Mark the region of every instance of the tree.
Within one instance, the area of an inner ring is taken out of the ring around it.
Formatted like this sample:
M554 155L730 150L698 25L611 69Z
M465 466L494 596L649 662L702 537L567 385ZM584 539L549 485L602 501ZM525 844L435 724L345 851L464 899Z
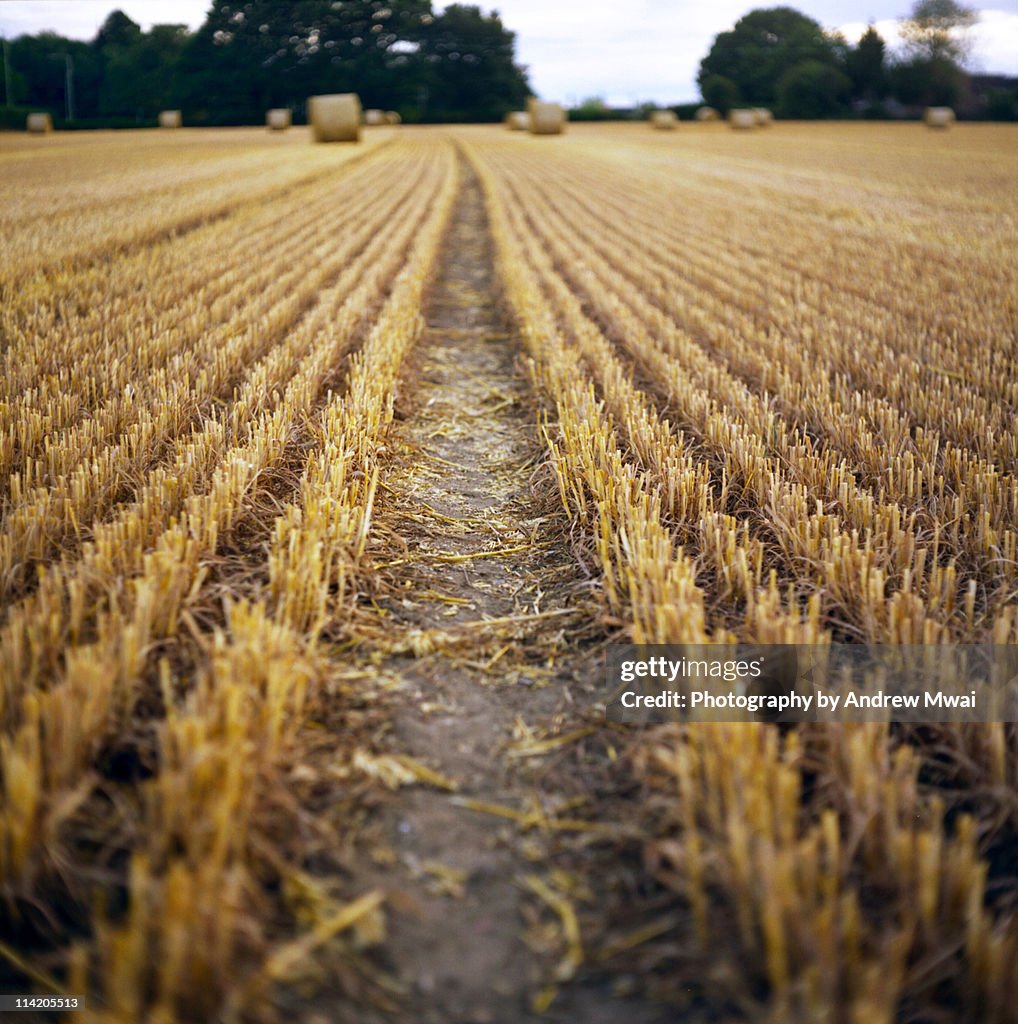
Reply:
M580 121L599 121L611 118L612 112L602 96L590 96L582 100L580 104L569 111L569 120Z
M808 60L796 65L785 73L779 81L777 92L779 113L785 117L807 119L818 119L832 116L844 111L851 91L851 80L836 67L814 60Z
M986 115L989 120L1000 121L1018 121L1018 90L995 89L986 96Z
M524 69L514 64L514 36L495 13L486 15L478 7L453 4L436 17L429 0L212 0L204 25L192 36L183 25L156 25L147 33L119 9L108 16L90 44L71 41L51 33L20 37L10 45L14 98L58 114L64 107L63 56L72 56L79 118L149 119L160 109L181 107L189 123L224 124L261 123L267 108L289 106L300 116L308 95L357 91L365 107L398 110L406 120L419 120L429 102L429 119L497 120L508 110L521 107L530 91Z
M967 43L957 34L975 23L977 16L972 10L952 0L917 0L910 16L901 22L900 31L906 45L906 58L891 70L895 95L903 102L918 105L954 105L964 94L966 77L961 65L967 53Z
M140 27L119 12L114 12L107 19L93 43L104 61L98 111L105 116L151 118L161 109L176 106L178 68L191 36L185 25L154 25L149 33L142 33Z
M698 81L701 91L710 76L719 75L733 81L744 103L768 106L775 102L778 81L788 70L805 61L812 60L826 65L838 66L839 42L826 34L816 21L787 6L752 11L739 20L731 31L720 33L700 66Z
M231 123L259 121L269 106L300 106L310 94L358 91L365 106L398 109L413 102L419 87L419 62L414 57L424 27L433 20L429 0L347 0L341 3L324 0L249 0L240 3L214 0L205 22L193 38L181 63L181 76L185 83L179 100L200 121Z
M93 41L93 46L100 50L105 50L109 47L129 48L135 44L141 39L142 33L140 26L118 8L108 15Z
M861 38L855 49L850 51L845 62L845 69L851 81L854 96L871 102L880 98L884 95L886 88L885 54L886 50L885 42L871 23Z
M76 119L93 116L96 110L101 69L97 55L89 44L67 38L52 32L44 31L34 36L24 35L12 41L8 49L11 63L15 99L25 105L47 109L59 118L63 116L66 106L66 77L64 54L70 56L73 62L73 83Z
M427 64L429 97L427 115L430 120L451 121L499 121L509 111L519 109L531 92L523 71L513 63L515 34L504 27L497 12L485 16L478 6L451 4L426 27L422 34L421 55Z
M705 104L718 110L722 116L726 116L730 110L741 102L738 86L729 78L718 74L712 74L705 77L701 84L701 94Z
M967 53L967 43L957 35L977 22L978 16L973 10L953 0L917 0L909 17L902 20L899 31L913 60L930 62L947 61L958 64L963 63Z
M901 63L892 68L891 81L895 96L904 103L919 106L939 105L954 106L964 93L966 78L965 74L953 61L943 58L930 60L918 58Z

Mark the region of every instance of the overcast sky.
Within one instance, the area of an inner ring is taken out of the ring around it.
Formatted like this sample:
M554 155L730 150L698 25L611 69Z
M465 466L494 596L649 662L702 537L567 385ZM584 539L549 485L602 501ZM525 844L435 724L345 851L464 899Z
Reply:
M544 98L573 104L596 94L619 106L641 101L679 102L697 99L696 72L714 37L751 9L785 3L809 15L828 28L839 28L854 42L871 19L888 43L895 45L895 19L908 12L913 0L802 0L608 0L503 0L491 3L480 1L484 10L498 9L506 26L516 32L518 58L529 67L531 85ZM117 6L145 28L154 23L186 23L193 29L202 24L209 0L3 0L0 4L0 34L8 38L49 28L73 38L91 39L107 14ZM1018 0L989 0L992 5L980 9L980 22L972 31L972 70L1018 74Z

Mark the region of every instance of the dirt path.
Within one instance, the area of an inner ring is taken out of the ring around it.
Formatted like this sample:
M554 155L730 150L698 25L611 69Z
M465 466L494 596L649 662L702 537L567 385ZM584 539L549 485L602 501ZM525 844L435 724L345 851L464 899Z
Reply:
M545 859L556 833L493 813L498 807L546 819L569 816L578 803L540 758L523 757L575 715L574 701L594 683L595 663L581 660L576 644L594 616L584 581L565 543L554 501L537 501L533 481L541 449L516 360L519 350L498 308L496 278L482 195L472 172L465 165L463 189L427 312L427 330L406 380L412 384L391 439L393 458L375 528L391 557L382 569L397 594L379 601L388 652L377 664L381 672L401 680L386 746L395 754L438 774L440 781L401 787L380 813L384 866L364 872L356 888L380 885L389 893L390 918L383 959L398 979L404 1010L378 1018L426 1024L518 1024L532 1019L637 1022L653 1019L644 1008L620 1004L589 985L558 990L572 970L566 924L547 896L559 894ZM543 1000L551 1005L540 1019L531 1010Z

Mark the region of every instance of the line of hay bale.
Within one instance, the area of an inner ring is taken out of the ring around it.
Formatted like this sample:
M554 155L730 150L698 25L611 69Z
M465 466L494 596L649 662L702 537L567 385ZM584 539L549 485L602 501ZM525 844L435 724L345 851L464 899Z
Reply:
M752 110L757 126L762 127L770 126L773 122L773 116L772 111L766 108L754 107Z
M504 123L508 129L514 131L527 131L529 128L529 114L525 111L513 111L505 114Z
M288 129L292 126L292 111L288 108L271 108L266 113L266 127L272 131L282 131Z
M956 121L954 110L949 107L927 107L924 113L924 121L928 127L946 129Z
M401 115L395 111L385 111L385 122L389 125L398 125L402 123Z
M651 126L657 130L673 130L677 128L678 122L678 118L675 112L671 110L656 110L650 112L649 119Z
M46 134L51 132L53 128L51 115L47 112L30 112L26 118L26 129L29 133L38 134Z
M528 100L528 128L530 133L536 135L553 135L563 133L566 120L565 110L560 104L541 101L531 96Z
M181 127L182 123L182 115L180 109L174 110L164 110L159 112L158 117L158 124L161 129L176 129Z
M752 109L744 108L730 110L728 119L730 127L737 130L742 130L753 129L757 124L756 115Z
M719 112L714 108L709 106L700 106L695 113L695 119L699 122L712 122L720 120Z
M386 118L383 110L371 108L364 111L363 117L365 126L379 126L386 123Z
M354 93L314 95L308 99L308 118L312 128L312 134L314 142L356 142L360 141L361 123L361 103L358 95Z

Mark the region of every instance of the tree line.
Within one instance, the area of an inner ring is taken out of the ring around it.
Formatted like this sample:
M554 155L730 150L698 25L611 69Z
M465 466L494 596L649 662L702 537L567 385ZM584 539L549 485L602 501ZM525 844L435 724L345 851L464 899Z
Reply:
M892 56L872 23L854 47L839 34L825 30L817 21L789 7L754 10L739 20L731 30L718 35L699 68L698 82L704 102L724 112L736 106L772 107L779 116L798 118L834 117L854 112L878 118L928 106L955 106L963 99L968 84L963 62L968 54L963 31L975 23L976 13L953 0L917 0L909 17L901 21L899 31L904 43L903 53ZM984 113L1007 120L1018 116L1018 94L1001 89L1001 94L988 96Z
M524 104L530 91L525 70L515 62L515 38L496 13L485 14L478 6L453 4L436 14L429 0L302 0L285 4L274 0L214 0L203 25L193 33L184 25L160 24L146 31L120 10L111 12L91 42L67 39L53 31L21 36L6 45L11 96L6 97L8 107L47 109L78 124L134 125L152 122L160 109L183 109L186 124L262 124L267 108L290 107L300 121L309 95L356 91L364 106L398 111L406 121L491 121ZM69 78L74 110L68 110Z
M270 107L289 107L300 122L308 95L356 90L365 106L398 111L407 122L496 121L524 104L531 92L525 70L516 62L515 37L498 16L471 5L453 4L436 14L430 0L214 0L203 25L192 33L185 25L155 24L147 32L120 10L111 12L91 42L74 41L51 31L21 36L4 47L8 127L23 127L24 108L45 109L79 127L152 124L159 110L181 108L188 125L257 124ZM954 0L917 0L910 16L900 23L905 51L893 56L872 24L855 46L790 6L754 10L718 36L699 66L698 82L704 102L724 113L736 106L763 106L791 118L900 115L928 105L955 106L966 91L964 30L976 20L973 12ZM981 113L999 119L1018 119L1018 93L1007 80L984 98ZM593 99L573 112L580 120L618 116Z

